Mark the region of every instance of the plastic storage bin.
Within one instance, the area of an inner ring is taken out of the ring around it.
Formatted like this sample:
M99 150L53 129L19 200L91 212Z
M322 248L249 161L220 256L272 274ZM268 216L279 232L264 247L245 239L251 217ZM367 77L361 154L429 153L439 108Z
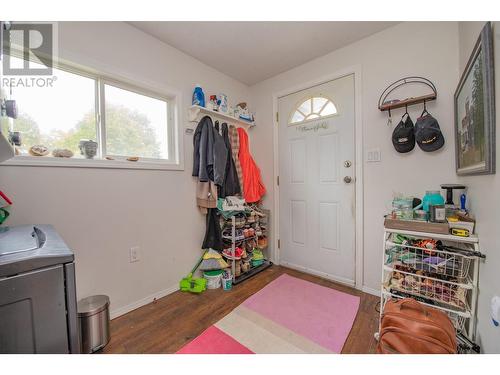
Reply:
M211 271L205 271L203 275L204 277L207 281L207 289L217 289L221 287L222 274L223 270L215 270Z
M110 331L109 324L110 320L109 313L109 307L110 301L108 296L102 295L94 295L78 301L78 316L80 332L81 352L84 353L92 353L101 349L110 341Z

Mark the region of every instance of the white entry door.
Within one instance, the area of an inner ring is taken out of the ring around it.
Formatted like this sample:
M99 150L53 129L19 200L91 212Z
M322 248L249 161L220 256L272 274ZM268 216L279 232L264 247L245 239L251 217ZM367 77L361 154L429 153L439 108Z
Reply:
M350 75L302 91L279 98L279 159L280 263L288 266L328 277L349 284L355 284L355 155L354 142L355 126L354 75Z

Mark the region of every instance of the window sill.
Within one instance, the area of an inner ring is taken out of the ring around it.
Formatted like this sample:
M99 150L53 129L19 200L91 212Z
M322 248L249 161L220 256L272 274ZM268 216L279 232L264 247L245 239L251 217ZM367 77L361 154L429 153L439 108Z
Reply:
M43 157L25 156L17 156L2 163L0 163L0 166L27 166L50 167L83 168L96 168L119 169L131 169L154 170L184 170L184 166L181 164L170 163L163 161L141 160L135 162L124 160L89 159L67 158Z

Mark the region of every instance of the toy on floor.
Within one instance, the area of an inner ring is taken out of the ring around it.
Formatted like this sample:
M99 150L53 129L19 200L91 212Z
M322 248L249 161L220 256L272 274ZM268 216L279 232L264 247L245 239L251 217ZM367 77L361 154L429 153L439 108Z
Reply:
M203 260L204 253L200 258L196 265L188 275L180 281L179 286L181 291L183 292L200 293L206 290L206 286L207 280L204 278L193 278L193 274L201 264Z

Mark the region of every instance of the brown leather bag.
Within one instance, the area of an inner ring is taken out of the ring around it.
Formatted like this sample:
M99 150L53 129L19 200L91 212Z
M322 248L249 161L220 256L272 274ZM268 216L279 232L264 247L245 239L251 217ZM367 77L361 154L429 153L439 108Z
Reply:
M457 349L456 334L455 329L447 314L436 309L428 307L410 298L406 298L398 301L390 300L386 302L382 317L377 352L383 354L451 354L456 353Z

